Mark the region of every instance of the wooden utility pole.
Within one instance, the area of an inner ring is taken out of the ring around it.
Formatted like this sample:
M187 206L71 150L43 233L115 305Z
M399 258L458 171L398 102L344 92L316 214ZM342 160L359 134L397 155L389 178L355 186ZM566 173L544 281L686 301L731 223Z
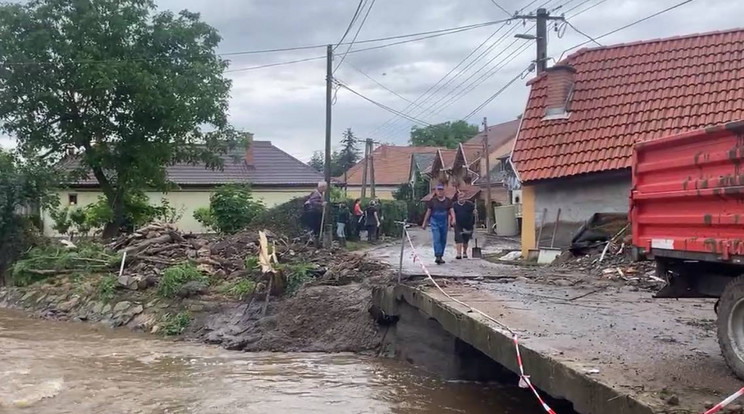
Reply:
M323 212L325 218L324 229L320 230L324 233L324 238L323 242L325 247L331 247L332 239L333 220L331 220L330 215L331 210L330 207L331 179L331 132L332 110L332 86L333 74L332 69L333 49L330 43L327 47L327 63L326 86L326 103L325 148L325 157L324 174L327 187L325 193L325 204Z
M370 155L369 150L369 146L367 145L367 141L365 141L364 159L363 166L364 169L362 175L362 186L360 195L362 199L366 199L366 191L368 175L367 176L369 165L369 157Z
M544 8L539 8L535 15L516 15L515 19L532 20L536 20L536 37L520 35L516 36L522 38L527 38L536 40L536 71L537 75L546 70L548 57L547 56L547 22L553 20L565 20L563 16L550 16L549 12Z
M484 132L483 145L483 149L485 160L485 172L486 194L486 228L487 232L490 232L492 227L492 219L493 213L492 202L490 168L490 153L489 136L487 118L484 116L483 123Z
M375 179L374 159L373 150L373 139L367 139L367 143L369 150L370 175L371 191L370 195L372 199L376 198Z

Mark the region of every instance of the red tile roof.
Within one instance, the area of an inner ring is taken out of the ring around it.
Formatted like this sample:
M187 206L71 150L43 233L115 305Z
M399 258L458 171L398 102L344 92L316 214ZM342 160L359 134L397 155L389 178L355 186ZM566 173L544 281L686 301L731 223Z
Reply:
M435 153L439 147L423 147L401 146L382 145L373 151L373 155L375 178L375 185L400 185L409 181L411 157L412 153ZM347 171L347 184L361 186L364 169L364 160L362 160ZM343 183L343 175L336 178ZM368 185L371 181L368 171Z
M508 142L514 139L516 136L519 125L520 119L515 119L515 120L489 126L488 129L488 133L489 149L491 153ZM464 147L478 146L482 147L483 143L484 132L480 131L477 135L463 143ZM469 158L468 159L469 162L474 161Z
M652 139L744 118L744 29L737 29L580 50L559 63L576 68L574 90L568 119L544 120L546 106L547 78L545 73L530 81L531 90L523 121L512 158L523 182L527 182L630 167L633 142Z

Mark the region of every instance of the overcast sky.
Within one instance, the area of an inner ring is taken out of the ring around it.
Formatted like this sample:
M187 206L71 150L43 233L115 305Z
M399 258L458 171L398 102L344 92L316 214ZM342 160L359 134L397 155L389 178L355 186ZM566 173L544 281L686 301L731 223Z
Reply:
M450 35L370 51L349 54L334 76L358 92L382 104L429 123L460 119L472 111L526 68L534 58L535 48L528 40L516 40L512 35L529 31L532 22L513 21L509 26L494 25ZM228 73L233 82L230 117L236 127L255 134L255 139L269 141L306 162L313 152L323 148L325 121L325 60L313 60L301 63ZM340 39L358 4L358 0L155 0L161 9L180 10L184 8L201 13L203 20L217 28L223 37L219 53L334 43ZM362 40L436 30L503 19L508 16L490 0L369 0L367 4L374 3L357 39ZM678 8L599 40L604 45L738 27L744 14L744 2L727 0L695 0ZM540 3L556 14L565 13L571 23L584 33L595 37L681 2L677 0L495 0L512 13L530 4L523 12L532 12ZM383 142L406 145L412 123L401 119L341 88L333 108L333 142L335 147L346 127L362 138L371 137ZM528 91L525 85L534 72L523 79L518 79L493 101L468 119L477 125L485 115L491 124L514 119L523 109ZM232 70L323 55L325 48L287 52L230 56ZM548 56L558 59L563 51L588 39L569 27L559 36L550 26ZM416 100L497 30L496 34L440 84L447 85L433 95ZM358 69L400 96L395 95L354 69ZM391 42L355 45L352 50ZM8 138L0 138L2 146L12 145ZM335 53L342 54L347 48L341 45ZM471 62L493 45L478 61ZM596 7L571 17L597 3ZM353 27L350 37L357 31L358 23Z

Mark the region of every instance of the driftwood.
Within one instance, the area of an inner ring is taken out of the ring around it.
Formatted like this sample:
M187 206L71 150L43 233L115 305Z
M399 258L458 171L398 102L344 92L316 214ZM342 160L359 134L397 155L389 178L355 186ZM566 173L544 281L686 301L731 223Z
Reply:
M131 245L123 250L129 254L137 253L143 250L149 246L155 244L165 243L172 240L172 236L170 234L166 234L154 238L148 239L143 240L142 242L137 244Z
M87 269L24 269L23 272L40 276L60 275L67 274L71 274L83 271Z
M172 260L164 259L152 256L138 255L135 255L131 256L131 261L141 261L154 263L168 265L173 265L174 263Z

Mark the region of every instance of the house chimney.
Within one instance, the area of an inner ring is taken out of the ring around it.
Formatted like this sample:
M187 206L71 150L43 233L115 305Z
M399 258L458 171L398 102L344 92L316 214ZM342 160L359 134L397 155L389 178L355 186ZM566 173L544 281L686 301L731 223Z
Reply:
M254 151L253 147L255 143L251 142L245 151L245 161L248 166L253 166L254 164Z
M568 114L570 101L573 90L576 70L572 67L568 65L557 65L546 69L547 85L546 111L545 118L566 118Z

